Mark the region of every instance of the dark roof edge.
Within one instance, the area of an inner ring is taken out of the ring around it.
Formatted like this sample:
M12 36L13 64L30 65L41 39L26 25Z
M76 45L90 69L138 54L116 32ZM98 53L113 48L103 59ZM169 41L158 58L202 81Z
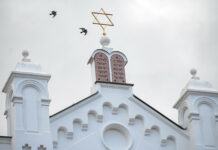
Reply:
M10 136L0 136L0 138L13 138Z
M137 97L137 96L133 94L133 97L140 101L141 102L145 105L147 106L160 115L164 118L166 119L173 124L183 130L186 130L186 128L184 128L176 123L166 116L154 108L150 105L145 102L141 99ZM99 92L97 92L79 101L78 102L71 105L56 113L50 116L50 118L51 118L61 113L62 112L63 112L68 109L78 104L79 104L84 101L88 99L93 96L97 95ZM11 138L13 137L7 136L0 136L0 137L7 138Z
M96 83L100 83L113 84L121 85L128 86L134 86L134 84L127 83L123 83L111 82L99 81L95 81L95 85Z
M173 124L183 130L186 130L186 128L184 128L176 123L166 116L154 108L153 107L142 100L135 95L133 93L133 97L134 97L150 108L157 113L162 116L162 117L166 119Z
M75 103L69 106L54 114L49 117L51 118L61 113L62 112L63 112L68 109L86 100L93 96L98 94L100 92L97 92L93 94Z

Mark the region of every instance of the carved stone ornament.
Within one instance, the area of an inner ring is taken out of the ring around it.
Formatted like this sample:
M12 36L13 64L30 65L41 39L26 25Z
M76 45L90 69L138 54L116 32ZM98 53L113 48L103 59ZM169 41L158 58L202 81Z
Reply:
M96 80L97 81L111 82L110 81L109 66L108 58L105 54L101 53L97 53L94 58L95 64Z
M125 72L125 62L122 56L118 55L119 54L114 54L111 58L111 64L112 76L112 80L113 82L122 83L126 83Z

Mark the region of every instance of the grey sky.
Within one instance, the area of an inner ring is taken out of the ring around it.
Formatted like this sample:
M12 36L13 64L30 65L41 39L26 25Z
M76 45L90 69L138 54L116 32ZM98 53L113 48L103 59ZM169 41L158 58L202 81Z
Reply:
M50 105L50 115L90 95L91 79L91 74L90 67L86 64L90 56L95 49L100 48L99 40L102 32L100 28L92 24L94 19L91 15L91 11L97 11L103 8L107 11L114 14L112 19L116 27L106 29L111 41L110 47L125 53L129 61L126 67L127 82L136 84L133 88L135 94L167 116L177 122L177 111L172 108L173 104L177 101L181 90L190 79L189 70L193 67L197 68L198 74L202 80L210 81L217 89L218 85L218 70L217 66L218 60L218 0L114 0L93 0L89 1L81 0L1 0L0 4L0 86L2 89L10 73L10 72L21 59L21 53L23 49L28 49L33 62L40 63L45 70L52 75L49 85L49 90L52 101ZM0 94L0 135L6 135L6 121L3 115L5 108L5 93ZM80 35L78 27L84 27L88 28L88 32L87 36ZM53 9L58 11L57 17L53 19L48 14Z

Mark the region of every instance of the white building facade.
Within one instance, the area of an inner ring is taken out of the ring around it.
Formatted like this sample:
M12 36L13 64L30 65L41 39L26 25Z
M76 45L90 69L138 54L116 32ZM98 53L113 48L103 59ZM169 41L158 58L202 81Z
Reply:
M133 94L133 84L126 83L125 72L125 66L127 63L127 57L121 52L113 50L107 47L110 41L106 36L101 39L102 48L94 51L89 61L92 70L93 84L90 96L49 117L49 105L50 101L48 89L48 83L51 76L43 71L39 65L32 63L28 56L28 52L24 51L22 60L11 73L2 91L6 94L6 105L5 116L7 119L7 130L8 136L0 136L0 150L218 150L218 91L211 86L208 82L201 81L196 75L196 70L191 70L192 77L188 83L182 91L179 99L174 106L178 111L178 115L179 124L174 122Z

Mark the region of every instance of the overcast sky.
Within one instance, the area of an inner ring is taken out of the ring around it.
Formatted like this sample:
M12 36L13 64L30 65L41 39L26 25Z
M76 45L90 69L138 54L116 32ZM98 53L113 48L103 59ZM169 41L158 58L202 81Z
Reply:
M197 68L201 80L209 81L216 88L218 88L218 23L218 0L85 0L0 0L0 87L3 87L10 73L14 68L17 62L22 59L21 52L25 49L29 50L32 61L41 64L45 71L52 75L49 85L49 91L52 101L50 105L50 114L53 114L78 101L90 95L90 88L92 84L90 66L87 65L87 61L95 49L101 48L99 42L102 32L100 27L92 24L93 20L91 13L93 11L99 11L102 7L107 12L115 14L112 19L115 26L106 28L107 34L111 38L111 43L109 46L126 54L128 61L126 68L127 83L134 83L133 91L136 95L171 119L177 122L177 111L171 107L178 99L181 90L191 77L189 72L192 67ZM3 115L5 108L5 94L0 93L0 135L6 135L6 121ZM89 30L87 36L84 36L79 33L79 27L85 27ZM51 10L57 10L57 17L51 18L49 14Z

